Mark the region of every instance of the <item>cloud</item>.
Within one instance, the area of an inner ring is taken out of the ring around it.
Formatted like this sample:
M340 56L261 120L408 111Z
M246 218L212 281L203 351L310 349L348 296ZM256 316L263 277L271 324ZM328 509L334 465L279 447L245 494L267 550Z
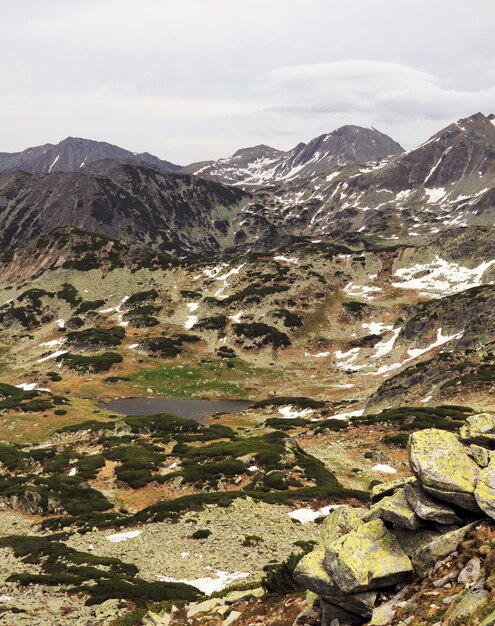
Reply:
M493 66L495 17L490 0L480 0L467 10L465 0L420 0L406 4L391 0L347 0L269 0L181 0L166 2L162 0L86 0L82 2L25 0L4 5L0 27L0 70L2 77L0 107L0 150L15 150L75 135L107 140L134 150L148 150L172 161L181 162L224 156L245 145L264 142L284 149L346 123L376 126L410 148L447 123L480 110L488 112L493 108L495 76Z

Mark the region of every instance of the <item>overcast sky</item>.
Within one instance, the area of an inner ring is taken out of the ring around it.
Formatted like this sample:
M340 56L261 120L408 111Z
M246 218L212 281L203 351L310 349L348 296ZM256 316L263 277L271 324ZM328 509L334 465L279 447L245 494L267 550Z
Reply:
M236 0L2 0L0 11L0 151L18 151L29 146L59 141L69 135L108 141L135 151L148 151L179 164L229 155L239 147L266 143L282 150L348 123L377 127L410 149L453 120L478 112L495 112L495 12L491 0Z

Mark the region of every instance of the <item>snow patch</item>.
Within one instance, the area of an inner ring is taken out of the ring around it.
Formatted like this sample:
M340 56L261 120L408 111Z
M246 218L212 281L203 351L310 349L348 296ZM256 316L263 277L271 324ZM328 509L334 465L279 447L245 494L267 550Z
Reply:
M289 419L301 418L306 417L310 415L314 412L313 409L308 408L306 409L302 409L299 411L295 410L292 405L288 405L279 408L278 410L282 417Z
M396 469L388 465L384 464L376 464L372 469L372 471L375 471L384 473L393 474L397 473Z
M68 352L67 350L59 350L49 355L44 357L37 360L38 364L49 360L54 359Z
M105 538L112 543L116 543L128 540L137 537L141 534L141 530L133 530L135 531L130 531L109 535Z
M158 575L157 579L162 582L179 583L184 583L196 587L206 595L210 595L215 592L221 591L231 583L236 580L246 578L250 576L250 574L245 572L240 572L230 573L220 570L215 571L216 577L207 577L194 579L190 580L186 579L178 579L171 577Z

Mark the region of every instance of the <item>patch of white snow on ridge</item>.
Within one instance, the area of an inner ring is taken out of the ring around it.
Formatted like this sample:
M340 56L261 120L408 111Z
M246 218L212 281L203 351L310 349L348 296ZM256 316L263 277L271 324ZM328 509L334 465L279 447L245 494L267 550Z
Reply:
M116 543L128 540L137 537L141 534L141 530L133 530L135 531L130 531L119 533L109 535L105 538L112 543Z
M228 573L224 571L219 570L215 571L216 577L206 577L189 580L185 579L176 579L172 577L158 575L157 579L162 582L179 583L184 583L196 587L206 595L210 595L215 592L221 591L233 581L249 577L250 573L242 572Z
M40 363L53 359L54 359L68 352L67 350L59 350L45 357L38 359L37 362Z
M294 264L298 264L299 260L298 258L294 257L290 258L282 255L278 255L273 257L273 259L277 261L284 261L288 263Z
M235 323L240 323L243 313L243 311L242 310L237 313L233 315L229 316L229 320L230 319Z
M308 352L305 352L305 357L310 358L321 358L328 357L330 354L330 352L326 351L322 352L312 354Z
M347 420L352 417L359 417L363 415L364 411L365 410L358 410L350 412L345 412L332 415L329 419L346 420Z
M50 341L41 343L38 347L53 347L57 345L61 345L65 343L67 339L57 339Z
M348 295L354 297L361 297L370 300L374 299L373 293L377 293L382 291L381 288L371 286L360 285L356 285L351 282L344 287L343 291Z
M302 418L308 416L314 412L313 409L308 408L306 409L302 409L299 411L295 410L292 405L288 405L279 408L278 410L282 417L288 419Z
M426 201L428 203L435 203L437 202L444 197L446 193L445 188L425 188L425 194L426 194L428 198Z
M190 312L193 312L197 310L199 306L199 303L187 303L187 306Z
M388 465L382 464L376 464L372 469L372 471L376 471L384 473L393 474L397 473L396 469Z
M55 159L48 169L48 173L51 173L52 169L59 159L60 157L60 155L57 155Z
M298 521L302 524L305 524L309 522L312 522L321 517L325 517L333 510L343 505L329 505L316 510L309 508L303 508L292 511L288 513L289 517L294 520Z
M390 352L393 348L395 344L396 340L402 329L403 328L398 328L394 330L391 338L387 340L383 340L375 345L375 353L373 354L373 358L379 358L384 356Z
M419 263L407 268L398 269L393 275L401 281L392 283L392 287L421 291L423 296L438 292L440 296L456 293L483 284L483 275L495 262L495 260L484 261L475 268L470 268L446 261L437 255L431 263Z
M190 329L194 327L194 326L198 321L199 317L195 315L191 315L189 316L188 316L184 325L185 330L186 329Z
M417 358L423 354L452 340L462 337L464 331L459 332L455 334L448 336L443 336L442 332L442 327L437 330L437 340L425 348L412 349L408 349L408 353L410 357L407 361Z
M38 387L37 383L22 383L15 386L16 388L20 388L24 391L31 391L36 390L41 391L50 392L50 390L51 389Z

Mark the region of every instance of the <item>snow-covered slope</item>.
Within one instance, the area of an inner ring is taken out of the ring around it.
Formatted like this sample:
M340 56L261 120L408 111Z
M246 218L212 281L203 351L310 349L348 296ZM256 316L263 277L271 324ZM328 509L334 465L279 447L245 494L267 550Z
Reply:
M386 135L375 129L349 125L313 139L307 144L301 143L289 151L285 152L264 145L238 150L233 156L217 161L190 165L186 168L187 172L228 184L244 187L255 187L312 176L324 172L328 172L352 163L360 163L390 155L403 153L402 147Z

